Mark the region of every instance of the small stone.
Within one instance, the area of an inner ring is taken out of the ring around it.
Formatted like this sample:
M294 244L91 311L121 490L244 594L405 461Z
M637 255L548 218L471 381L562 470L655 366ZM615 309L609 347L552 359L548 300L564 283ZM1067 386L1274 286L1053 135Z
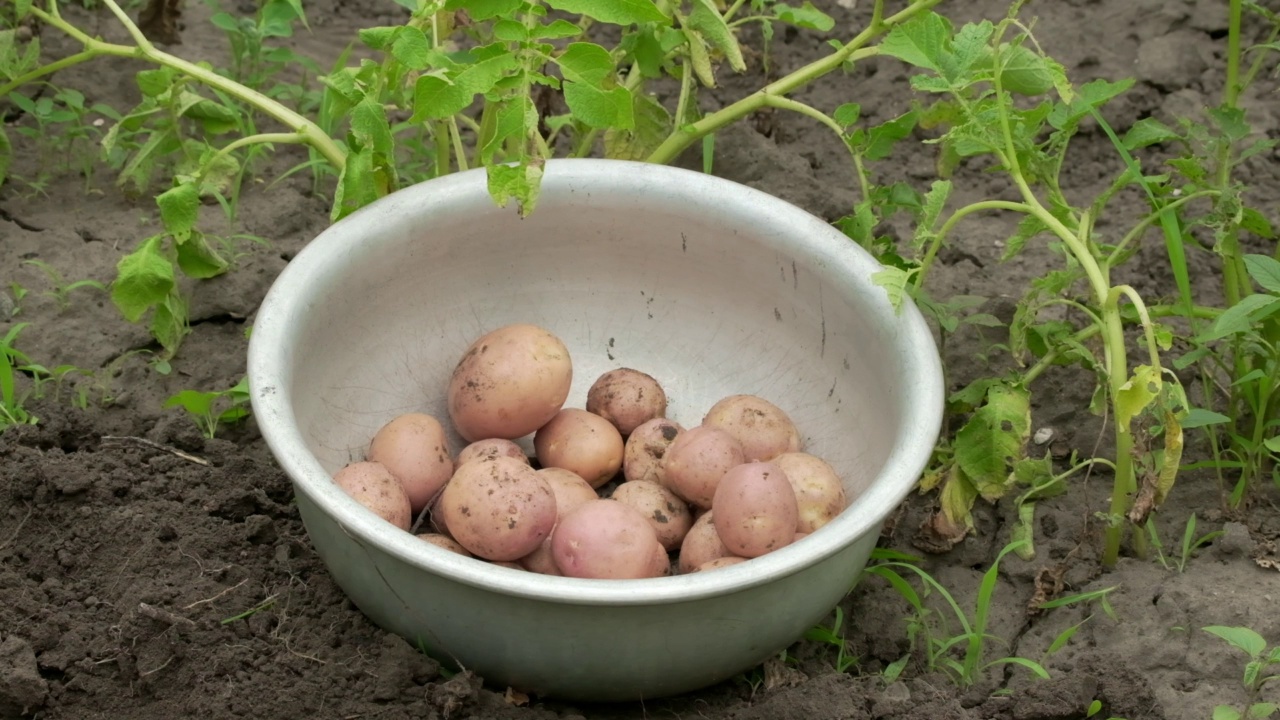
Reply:
M1253 552L1254 543L1247 527L1239 522L1225 522L1223 528L1223 534L1214 541L1214 550L1217 557L1224 560L1248 556Z
M1057 432L1051 427L1042 427L1035 432L1033 436L1033 441L1036 445L1041 446L1051 441Z
M1192 30L1178 30L1168 34L1147 40L1139 47L1136 70L1138 78L1167 91L1175 91L1183 88L1199 78L1209 65L1200 48L1210 45L1209 40L1204 33Z
M247 516L244 523L246 537L251 543L260 544L274 543L278 535L271 518L265 515L255 514Z
M9 635L0 645L0 716L7 717L25 716L41 708L48 698L48 687L46 681L40 676L34 651L26 641L15 635Z

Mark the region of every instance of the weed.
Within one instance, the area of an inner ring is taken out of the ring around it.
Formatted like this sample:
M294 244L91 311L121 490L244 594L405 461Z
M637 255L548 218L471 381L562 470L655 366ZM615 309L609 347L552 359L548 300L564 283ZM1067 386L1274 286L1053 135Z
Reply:
M13 425L36 424L38 420L25 409L26 394L20 394L17 389L15 376L19 366L30 364L30 359L15 347L14 343L20 333L30 323L17 323L0 339L0 431Z
M1185 572L1186 566L1195 551L1206 544L1223 535L1223 530L1213 531L1197 537L1195 534L1197 517L1193 512L1188 518L1182 538L1178 556L1171 559L1165 556L1154 520L1149 519L1146 526L1147 530L1156 553L1157 560L1167 569L1175 569L1180 573Z
M842 608L838 607L835 610L832 625L828 627L819 625L807 631L804 636L805 639L822 643L836 649L835 670L842 673L857 665L859 658L849 653L849 649L844 636L844 616Z
M1019 657L1007 657L986 661L987 641L999 639L987 632L988 613L997 581L999 562L1021 544L1014 542L1003 548L984 575L980 585L972 616L962 610L948 591L931 576L916 565L918 558L879 550L876 555L883 559L868 566L863 572L885 579L911 605L914 615L907 617L909 638L914 646L918 640L924 652L928 669L946 673L957 685L969 686L978 681L984 671L996 666L1009 664L1021 666L1045 680L1050 676L1038 662ZM929 608L925 601L931 592L937 592L950 608L960 628L960 633L951 636L946 628L945 618ZM918 592L899 572L907 569L922 581L922 593ZM954 656L957 649L961 651L959 660Z
M43 294L54 299L60 309L65 310L70 306L69 295L76 290L83 289L94 289L106 292L107 288L103 283L89 279L70 282L66 282L58 270L47 263L38 259L25 260L23 263L38 268L46 277L51 288Z
M1091 718L1098 717L1104 707L1101 701L1095 699L1090 704L1086 710L1085 718ZM1112 716L1107 719L1110 720L1125 720L1122 718Z
M220 426L233 423L248 417L250 413L248 405L250 397L246 376L230 389L213 392L203 392L192 390L184 390L168 398L164 404L165 409L181 407L191 416L206 437L212 439Z
M1259 692L1266 683L1280 679L1280 646L1272 647L1268 653L1266 640L1253 630L1243 627L1209 626L1201 630L1218 637L1244 652L1250 658L1243 671L1242 683L1251 696L1250 704L1243 712L1230 706L1221 705L1214 708L1213 720L1249 720L1271 718L1280 708L1277 704L1269 702L1257 702Z

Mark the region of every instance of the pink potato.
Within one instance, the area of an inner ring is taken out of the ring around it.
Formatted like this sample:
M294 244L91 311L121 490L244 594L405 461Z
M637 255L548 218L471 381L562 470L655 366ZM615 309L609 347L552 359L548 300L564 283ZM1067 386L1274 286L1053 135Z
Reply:
M452 539L444 535L436 533L422 533L415 536L422 540L442 548L467 557L474 557L464 547Z
M659 544L654 553L653 562L651 573L648 577L666 577L673 574L672 561L670 556L666 549Z
M518 563L524 569L535 573L554 576L563 576L556 564L552 547L552 538L555 532L553 527L552 535L543 540L533 552L520 559Z
M634 579L654 577L656 555L662 548L652 527L638 511L614 500L598 499L580 506L559 522L552 536L552 547L556 565L565 576L579 578L610 579Z
M386 521L405 531L410 529L412 518L412 512L409 498L402 484L380 463L368 461L350 463L335 473L333 480L345 493Z
M709 510L696 520L682 543L678 558L678 571L682 574L692 572L702 565L715 559L734 556L721 541L714 525L713 515Z
M458 455L454 466L458 466L473 460L490 460L496 457L503 456L521 460L529 465L529 460L522 448L511 440L500 438L489 438L475 441L466 446Z
M728 470L745 462L741 444L726 431L711 426L701 425L679 434L667 450L662 463L665 485L687 502L701 508L710 508L718 483Z
M440 498L440 507L445 526L453 538L474 555L490 561L514 561L534 551L556 524L556 505L555 496L549 485L532 467L513 458L499 457L491 461L467 463L459 467Z
M557 519L561 518L583 503L599 498L596 492L583 478L572 471L556 467L546 467L535 472L546 481L555 495L557 507Z
M528 324L514 324L493 330L473 342L455 367L448 388L448 410L455 429L468 442L496 438L513 440L532 433L553 418L566 401L572 380L572 365L569 352L561 340L544 328Z
M575 473L561 468L544 468L537 471L538 475L546 481L555 495L557 508L557 521L582 504L598 499L598 496L588 483ZM548 536L532 553L520 559L519 563L527 570L538 573L557 576L562 574L555 562L551 547L551 536Z
M620 368L603 373L589 389L585 408L589 411L601 416L613 424L624 437L630 435L637 427L650 420L661 417L666 413L667 401L665 393L656 379L645 373L629 368Z
M699 572L717 569L740 563L746 561L746 558L732 556L728 556L709 561L698 566L693 572Z
M447 444L445 429L435 417L421 413L408 413L397 416L379 429L372 439L366 459L382 464L404 487L409 498L412 511L416 513L432 500L450 478L454 468Z
M664 474L662 470L662 461L671 444L684 429L679 423L665 418L655 418L642 424L631 432L625 443L623 468L624 476L627 481L649 481L664 484Z
M807 453L794 452L781 454L771 461L781 468L792 486L796 496L799 516L797 532L811 533L829 522L842 512L847 505L843 486L836 471L822 459Z
M721 428L738 440L742 447L745 461L767 461L783 453L800 451L801 440L798 430L790 418L782 409L762 398L751 395L734 395L719 400L704 416L702 425Z
M740 465L730 470L719 483L713 503L714 523L717 533L731 554L749 558L759 557L794 542L798 523L798 508L795 493L783 470L772 462L752 462Z
M534 439L536 456L543 467L556 467L571 471L582 477L594 488L599 488L610 480L621 468L624 445L621 435L613 425L599 416L581 409L567 408L560 411L548 422L537 430Z
M647 481L627 481L617 486L611 495L612 499L633 507L643 515L654 528L663 547L668 551L678 549L693 523L693 517L686 503L668 489L656 483Z

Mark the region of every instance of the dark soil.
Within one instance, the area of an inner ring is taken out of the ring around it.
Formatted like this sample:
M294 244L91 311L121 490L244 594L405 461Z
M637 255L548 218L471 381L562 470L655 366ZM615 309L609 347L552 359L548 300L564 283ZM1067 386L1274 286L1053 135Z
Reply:
M1092 700L1102 701L1101 717L1208 719L1217 703L1244 706L1243 655L1199 628L1242 624L1280 643L1280 575L1255 559L1275 554L1280 515L1266 499L1247 513L1223 513L1220 489L1209 476L1186 475L1158 520L1171 555L1191 511L1198 514L1200 532L1227 531L1179 570L1128 557L1106 574L1097 564L1101 536L1091 513L1105 509L1110 478L1101 473L1074 481L1069 494L1039 504L1035 560L1005 559L990 616L991 660L1013 654L1044 661L1053 679L1036 682L1019 668L1000 666L973 688L958 688L914 659L899 682L885 683L879 672L909 651L906 602L876 577L862 582L843 603L850 650L859 660L847 673L835 672L833 648L802 641L788 651L795 660L687 696L641 704L578 708L535 698L530 706L463 674L446 680L435 663L368 621L338 590L310 546L283 475L250 420L207 441L182 412L162 410L163 399L182 388L227 389L243 375L247 327L277 272L327 224L327 204L300 174L277 184L253 183L232 232L262 236L267 245L244 244L235 272L190 287L192 331L167 376L151 370L139 350L153 349L146 328L124 322L103 292L78 289L65 307L42 292L50 286L29 259L45 261L69 279L111 280L120 255L158 227L149 199L128 200L104 171L93 177L54 176L39 191L17 180L0 190L0 336L16 322L30 322L16 344L37 363L93 369L96 375L28 405L41 422L0 433L0 716L61 720L97 718L552 718L965 719L1056 720L1083 718ZM1191 113L1215 102L1222 88L1226 4L1185 0L1056 0L1031 4L1040 40L1078 81L1137 76L1137 86L1106 112L1120 133L1140 117ZM715 173L775 194L829 220L845 215L858 196L852 171L830 131L802 117L777 112L734 127L718 138ZM1048 250L1032 248L1010 263L997 262L1012 222L988 216L964 223L930 281L935 297L965 294L989 297L988 311L1007 320L1025 283L1058 261ZM1093 382L1075 371L1047 373L1036 386L1035 427L1054 429L1053 453L1092 453L1104 427L1087 409ZM875 122L902 113L910 101L904 68L886 60L869 62L799 93L797 99L826 110L855 99ZM981 574L1008 540L1012 505L977 508L978 533L948 552L929 555L925 568L971 610ZM362 27L400 22L392 0L320 0L307 6L312 32L299 35L296 48L327 63ZM104 60L53 78L123 110L136 101L135 63ZM1065 177L1072 193L1090 197L1114 175L1120 162L1102 134L1090 128L1075 143ZM1111 617L1097 605L1029 614L1038 579L1059 577L1066 593L1114 587ZM981 350L999 337L968 331L951 338L944 351L954 387L990 370ZM178 53L189 58L222 58L227 51L203 4L190 3ZM1175 293L1155 234L1125 278L1151 299ZM780 31L773 47L775 77L823 53L827 36ZM1273 213L1280 196L1278 157L1266 152L1245 168L1255 205ZM916 496L889 522L883 545L917 553L914 538L933 501ZM880 179L927 180L934 170L928 150L915 146L874 170ZM1280 114L1271 80L1245 99L1256 129L1275 138ZM942 7L956 22L1005 14L1002 0L955 0ZM704 99L705 111L762 85L759 64ZM1002 191L995 177L971 171L957 181L960 201ZM820 2L844 28L860 27L871 7L863 2ZM10 132L16 146L12 175L33 180L41 168L33 147ZM119 32L106 13L67 12L84 26L113 39ZM1217 270L1210 257L1196 256L1196 284L1211 294ZM1141 198L1124 196L1115 205L1121 221L1143 213ZM1065 648L1043 656L1059 633L1085 620ZM70 46L46 31L46 54L65 54ZM11 282L30 289L10 317ZM276 161L282 171L300 157L285 150ZM88 409L74 407L77 389L85 391Z

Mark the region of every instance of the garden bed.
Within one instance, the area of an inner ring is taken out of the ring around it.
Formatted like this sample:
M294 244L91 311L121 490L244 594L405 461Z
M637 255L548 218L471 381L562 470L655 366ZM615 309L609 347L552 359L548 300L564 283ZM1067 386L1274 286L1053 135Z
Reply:
M231 234L254 235L265 242L241 241L234 271L190 286L190 334L164 375L140 351L156 349L147 328L124 321L105 292L88 286L59 295L34 259L56 269L63 279L111 282L121 256L160 227L150 196L131 200L106 169L92 175L44 174L33 144L12 133L15 157L0 200L0 334L27 322L15 344L35 363L88 369L93 373L26 405L40 422L0 433L0 717L70 718L577 718L1003 718L1037 720L1084 718L1097 700L1100 717L1209 719L1219 704L1242 708L1251 700L1241 682L1247 656L1201 628L1213 626L1247 627L1280 644L1280 516L1275 489L1263 487L1245 508L1228 509L1215 474L1187 471L1156 516L1165 559L1123 556L1113 571L1101 568L1102 528L1092 517L1108 507L1111 476L1103 467L1071 477L1067 493L1036 504L1035 558L1004 557L989 609L987 661L1016 656L1040 661L1052 678L1040 681L1019 665L1001 665L964 688L909 655L911 606L881 578L868 576L842 603L844 655L831 643L808 639L752 673L687 696L614 706L572 706L508 692L463 674L448 679L410 644L372 625L336 588L307 540L289 488L250 418L206 438L185 411L162 407L179 390L231 389L244 374L247 329L266 290L290 258L329 223L329 208L303 173L272 183L276 175L306 158L296 147L272 155L269 172L246 184ZM1139 82L1103 113L1119 133L1149 115L1169 120L1215 102L1222 88L1226 4L1175 0L1057 0L1030 4L1039 40L1077 82L1136 76ZM713 173L772 193L832 222L848 214L859 196L854 171L831 131L801 115L767 111L717 137ZM932 296L974 295L988 299L982 310L1007 323L1025 286L1059 260L1041 245L999 262L1016 220L979 214L959 226L931 272ZM935 495L913 495L885 527L882 546L923 557L921 565L972 617L981 580L1017 525L1013 498L974 507L976 532L950 550L933 547L919 530L936 507ZM1063 367L1040 376L1033 395L1033 424L1045 441L1034 452L1087 457L1110 446L1102 418L1088 412L1094 381L1085 372ZM826 110L857 100L865 117L881 123L909 109L906 66L888 58L869 60L798 93L794 99ZM362 27L400 22L403 14L391 0L321 0L306 4L310 29L295 37L294 48L327 66ZM1105 134L1093 126L1078 135L1062 181L1068 194L1092 198L1124 166ZM103 59L57 74L55 82L123 110L137 101L136 61ZM991 372L1000 330L972 325L949 336L943 352L952 390ZM1152 302L1177 295L1158 234L1151 234L1123 278ZM226 57L226 45L203 5L191 4L176 54L191 59ZM877 181L926 181L936 175L931 147L906 142L874 170ZM774 38L772 78L824 54L830 34L787 30ZM1280 156L1268 149L1244 166L1250 204L1272 215L1280 197ZM1265 74L1242 101L1256 130L1276 138L1280 121L1273 83ZM763 79L758 61L740 76L721 70L722 85L703 101L706 112L756 89ZM953 178L955 201L1003 195L1004 178L966 167ZM939 7L955 22L1005 16L1002 0L972 0ZM866 21L869 2L820 3L844 29ZM1191 257L1192 281L1201 295L1212 293L1218 268L1204 252ZM1107 600L1041 611L1037 599L1109 589ZM106 12L67 11L78 23L112 38L123 37ZM1113 201L1113 217L1139 217L1149 210L1141 193L1127 191ZM1198 535L1224 531L1183 561L1181 536L1193 512ZM1185 462L1205 459L1204 439L1189 429ZM52 57L74 49L48 31L45 52ZM1084 621L1064 646L1047 652L1066 629ZM1273 684L1261 698L1280 702ZM681 164L702 167L694 152Z

